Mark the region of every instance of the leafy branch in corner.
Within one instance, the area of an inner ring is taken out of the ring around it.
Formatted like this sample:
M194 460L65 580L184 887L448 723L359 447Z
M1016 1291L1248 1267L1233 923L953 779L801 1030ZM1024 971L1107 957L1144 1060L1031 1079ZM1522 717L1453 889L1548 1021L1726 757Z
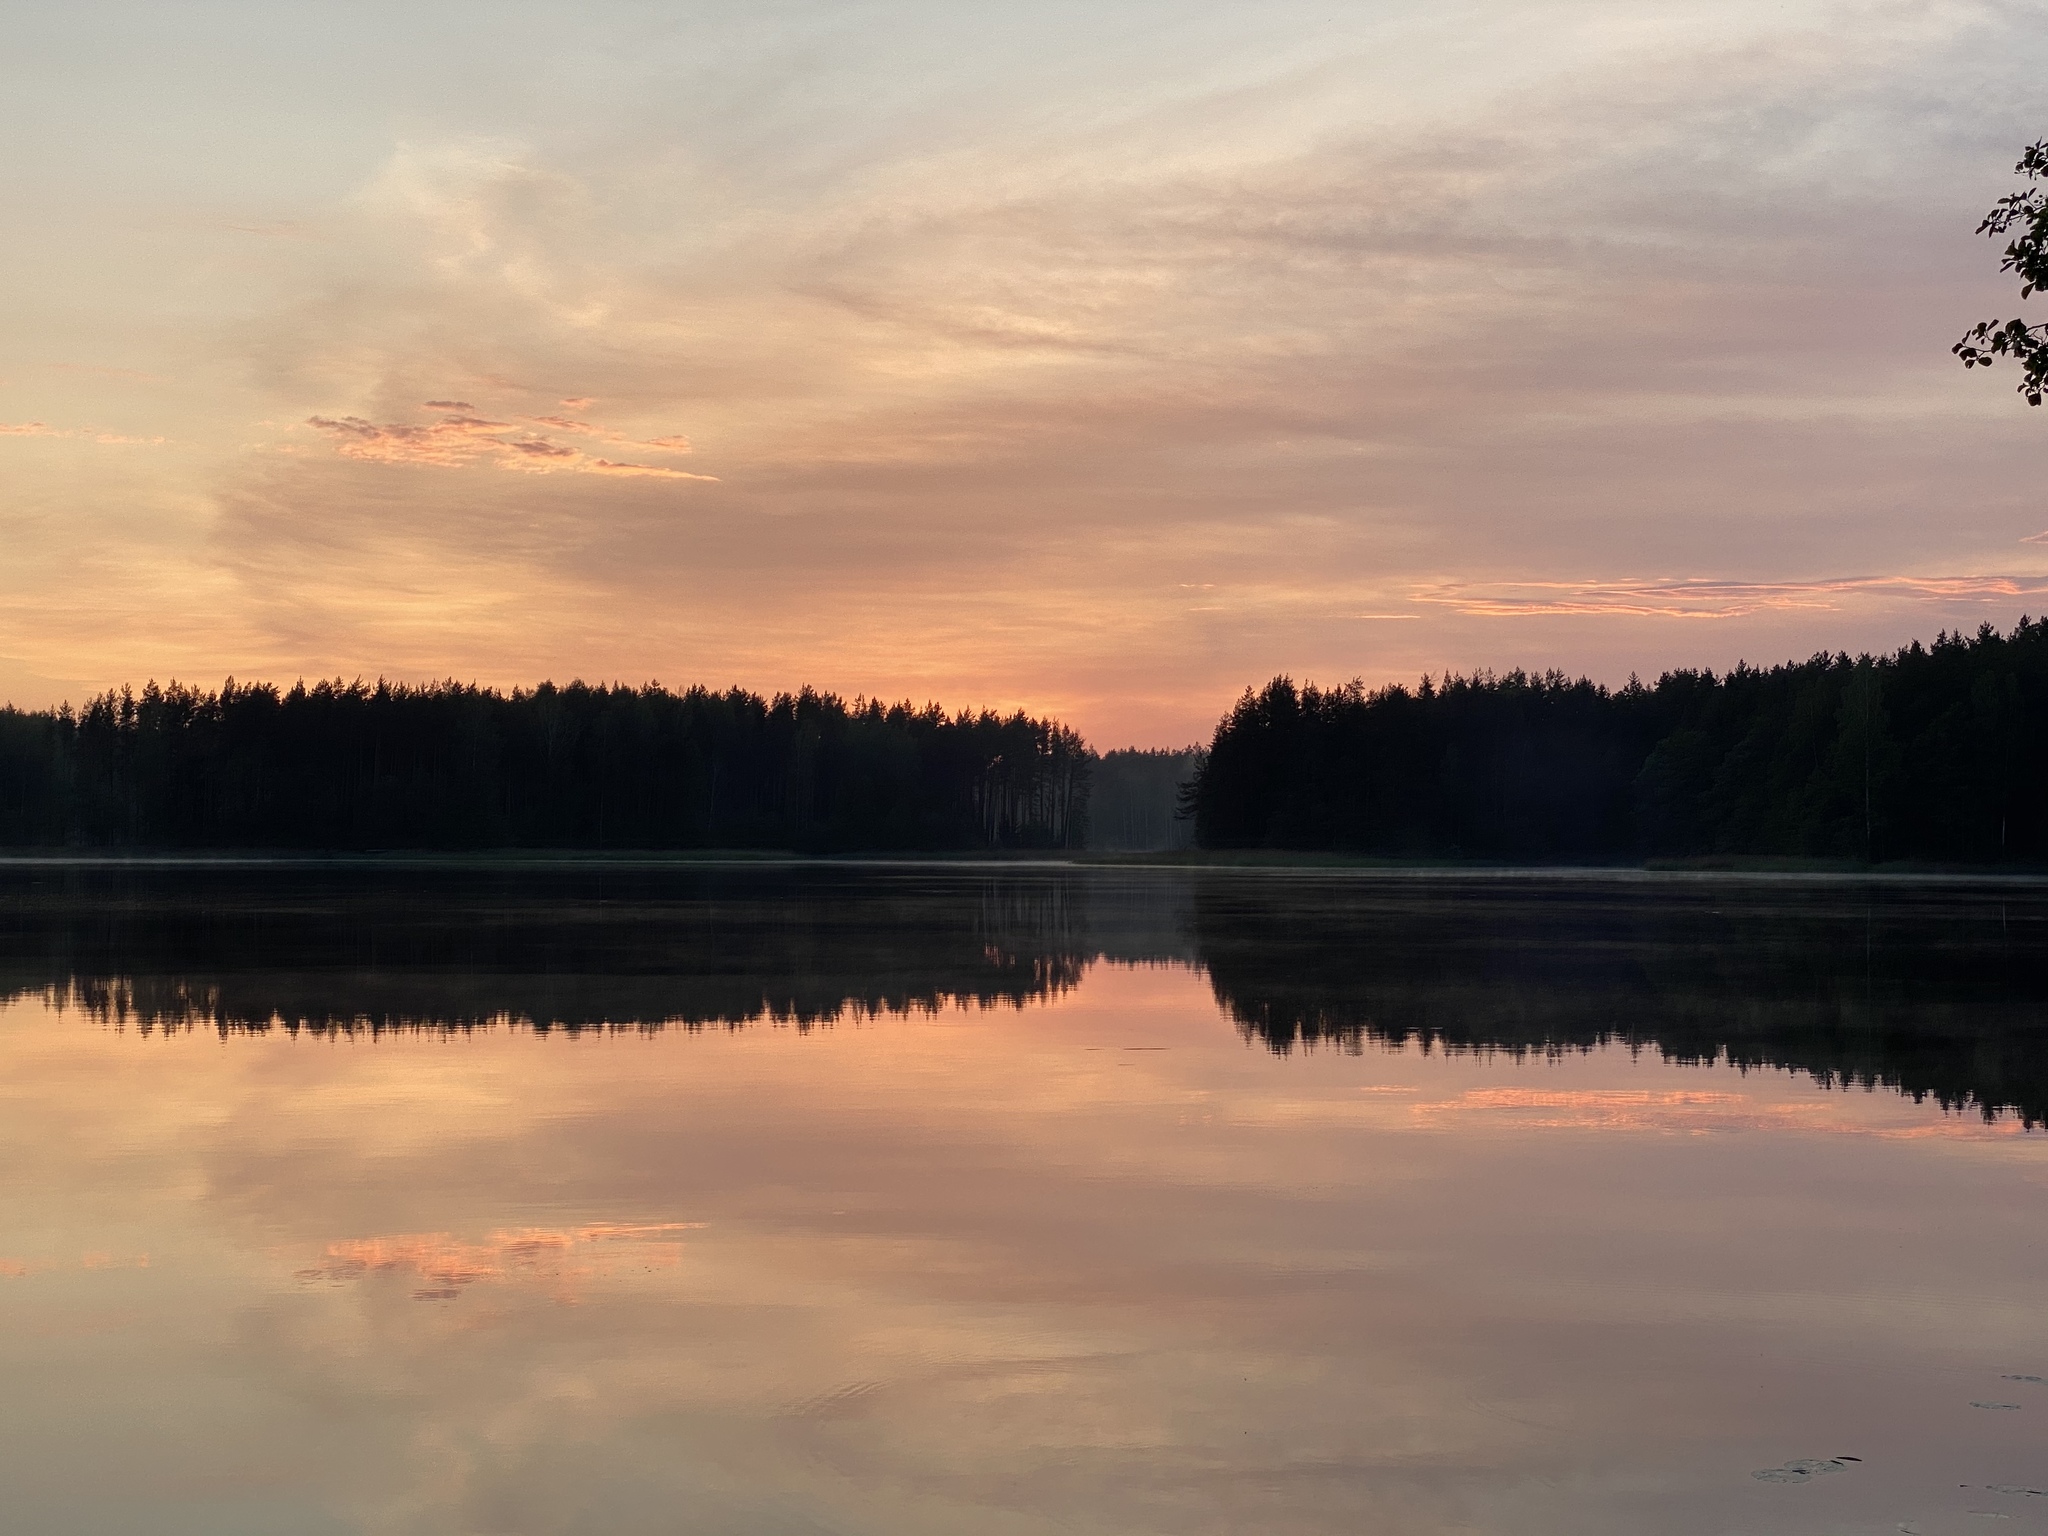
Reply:
M1998 237L2017 227L2021 232L2008 244L2000 270L2013 272L2022 280L2021 299L2048 288L2048 186L2038 185L2000 199L1979 225L1977 233ZM2018 388L2032 407L2041 405L2048 386L2048 323L2030 326L2016 317L2009 321L1988 321L1977 324L1951 349L1967 367L1990 366L1995 357L2011 357L2024 370ZM2029 146L2014 169L2032 182L2048 182L2048 139Z

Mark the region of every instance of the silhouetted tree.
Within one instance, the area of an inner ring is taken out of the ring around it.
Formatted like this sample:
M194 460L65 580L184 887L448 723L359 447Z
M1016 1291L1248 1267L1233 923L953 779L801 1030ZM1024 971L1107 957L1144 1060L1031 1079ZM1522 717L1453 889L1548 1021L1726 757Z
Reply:
M1243 697L1219 726L1191 795L1203 846L1335 849L1397 857L1577 862L1660 856L1767 855L1848 860L2048 861L2048 667L2048 625L2023 618L2009 636L1983 626L1973 638L1947 634L1881 658L1824 654L1765 670L1741 664L1724 676L1683 670L1614 691L1555 672L1424 679L1419 689L1300 686L1284 676Z
M1091 755L1075 731L1050 720L840 698L808 690L766 698L746 692L547 684L509 694L452 682L421 687L333 680L283 689L229 680L218 692L155 683L98 696L74 713L0 711L0 843L19 845L292 848L759 848L812 850L1078 847L1085 837Z
M2021 280L2021 300L2048 287L2048 188L2037 185L2000 199L1980 223L1977 232L1996 238L2016 229L2020 232L2007 244L2000 270L2014 273ZM2018 317L2008 321L1986 321L1974 326L1952 350L1969 367L1990 366L1996 357L2009 357L2021 366L2021 377L2017 387L2031 406L2039 406L2048 387L2048 323L2028 324ZM2048 139L2028 146L2014 170L2032 182L2048 180Z

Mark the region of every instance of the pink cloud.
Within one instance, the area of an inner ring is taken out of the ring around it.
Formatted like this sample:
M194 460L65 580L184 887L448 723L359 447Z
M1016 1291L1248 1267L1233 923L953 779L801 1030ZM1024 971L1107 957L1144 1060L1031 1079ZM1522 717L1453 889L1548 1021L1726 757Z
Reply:
M574 418L558 416L539 416L524 419L533 424L600 440L671 453L689 453L694 451L690 440L685 436L674 434L638 441L617 430Z
M1448 608L1460 614L1484 617L1520 617L1550 615L1733 619L1764 611L1838 609L1845 598L1886 592L1940 599L1989 601L2048 594L2048 577L1979 575L1940 577L1888 575L1848 577L1810 581L1748 583L1715 581L1459 583L1439 581L1414 588L1414 601Z
M486 462L530 473L562 471L616 476L714 481L718 478L596 458L529 432L520 425L476 415L456 402L442 402L450 411L437 422L378 424L356 416L309 418L307 424L335 439L337 452L344 457L374 463L455 468ZM563 418L529 418L527 422L609 441L628 442L622 433Z
M450 414L438 422L425 425L397 424L379 425L358 417L311 417L308 424L337 438L341 455L373 462L419 464L454 467L508 451L497 435L513 429L511 424L469 415Z
M619 476L708 481L716 481L718 477L684 472L660 467L596 459L579 466L587 472Z
M142 437L96 431L92 429L65 429L52 427L40 421L22 423L0 423L0 435L40 437L89 441L112 445L162 445L168 440L162 436Z

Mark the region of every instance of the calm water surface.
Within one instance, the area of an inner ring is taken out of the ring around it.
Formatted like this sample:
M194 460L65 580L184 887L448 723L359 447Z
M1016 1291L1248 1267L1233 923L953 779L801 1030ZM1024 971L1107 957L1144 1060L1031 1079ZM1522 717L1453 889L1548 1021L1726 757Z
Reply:
M2025 889L836 868L649 873L37 870L0 875L0 1526L31 1533L1437 1533L2027 1532L2048 1526L2048 1138L2048 898Z

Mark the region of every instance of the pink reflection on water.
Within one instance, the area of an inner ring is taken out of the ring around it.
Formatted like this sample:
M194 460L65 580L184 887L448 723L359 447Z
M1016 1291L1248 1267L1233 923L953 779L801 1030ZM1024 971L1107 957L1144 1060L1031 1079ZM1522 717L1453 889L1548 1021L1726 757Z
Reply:
M495 1232L481 1242L465 1242L446 1233L389 1235L329 1242L319 1262L297 1269L293 1277L304 1283L344 1283L376 1276L410 1276L423 1283L411 1293L416 1300L453 1300L470 1286L481 1283L544 1283L558 1289L566 1282L605 1277L620 1271L625 1257L591 1250L632 1243L631 1267L640 1271L681 1268L682 1245L672 1234L705 1228L702 1222L627 1223L601 1222L570 1229L525 1228Z

